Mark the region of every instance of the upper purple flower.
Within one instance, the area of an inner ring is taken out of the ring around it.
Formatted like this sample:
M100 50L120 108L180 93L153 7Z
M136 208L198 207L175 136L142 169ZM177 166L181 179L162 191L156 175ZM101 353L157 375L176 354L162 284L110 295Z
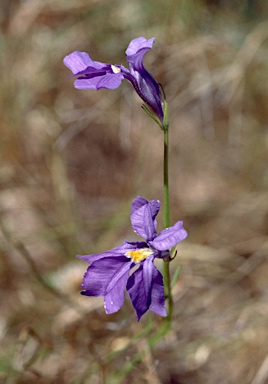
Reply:
M179 221L175 225L164 230L157 234L156 229L156 216L160 208L160 203L157 199L148 201L139 196L133 200L130 218L134 232L145 239L145 241L125 242L119 246L111 250L98 254L87 255L78 257L86 261L90 264L84 276L82 284L83 291L80 293L90 296L104 296L104 306L107 314L113 313L119 310L123 304L124 300L124 290L127 289L138 319L139 320L144 313L149 310L161 316L166 316L163 279L161 274L154 265L154 258L164 258L170 256L169 250L179 242L187 237L187 233L183 227L183 222Z
M130 81L141 98L150 108L163 124L163 106L161 93L159 85L149 72L143 67L143 59L146 52L152 48L155 38L147 39L142 36L131 41L126 51L127 59L130 68L128 69L121 65L114 65L93 61L86 52L75 51L68 55L64 59L64 63L73 73L77 78L74 83L75 87L81 89L93 89L97 90L103 88L114 89L120 86L122 80L126 79Z

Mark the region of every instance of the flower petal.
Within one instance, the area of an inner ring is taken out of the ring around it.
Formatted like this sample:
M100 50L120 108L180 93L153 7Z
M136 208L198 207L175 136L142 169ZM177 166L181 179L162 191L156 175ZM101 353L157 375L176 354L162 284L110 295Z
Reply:
M131 266L131 262L125 257L121 257L119 258L104 258L100 260L96 261L89 266L84 276L82 283L83 295L92 296L104 296L110 291L118 284L118 287L121 287L121 280L122 276L126 273L128 274Z
M142 37L138 37L138 38L133 39L130 43L126 51L126 55L129 56L131 56L135 54L142 49L150 50L152 47L155 39L154 37L148 40L146 38Z
M102 88L111 89L115 89L119 87L124 77L123 76L121 72L117 73L105 73L104 75L100 76L99 75L94 77L79 77L79 78L75 80L74 84L75 88L80 89L93 89L98 90Z
M148 201L144 198L140 196L138 196L132 201L131 214L144 205L149 203L151 208L153 220L154 219L158 213L160 208L160 204L159 200L152 200Z
M86 52L75 51L65 57L63 61L66 66L74 73L72 74L78 74L83 71L89 67L91 67L97 69L102 69L102 68L107 65L99 62L93 61L90 57Z
M183 240L187 237L187 233L185 229L183 227L183 221L178 221L174 226L167 228L162 231L155 237L153 241L149 241L148 244L156 249L160 251L163 251L171 249L173 247L179 242Z
M128 251L135 250L136 248L136 243L134 242L131 243L125 242L119 246L105 252L96 254L82 255L77 255L76 257L86 261L91 264L95 261L100 260L104 258L113 258L123 256Z
M164 115L163 113L162 96L159 85L150 73L144 68L143 63L143 58L147 51L151 49L154 41L154 37L148 40L143 37L139 37L131 41L126 51L127 57L127 61L129 62L130 72L125 74L125 78L129 80L133 85L137 93L152 110L156 114L159 119L162 124Z
M73 72L74 76L81 76L74 82L75 88L82 89L93 89L97 90L103 88L114 89L120 86L121 82L124 78L122 71L123 66L114 66L116 71L113 70L111 65L99 62L92 60L88 54L84 52L75 51L64 58L64 64Z
M149 308L150 304L148 301L148 296L146 296L146 283L143 278L143 265L139 265L141 266L129 277L127 284L127 290L129 294L133 306L136 312L137 317L138 321L139 321L141 317Z
M131 215L131 221L134 232L141 236L147 240L151 240L155 237L156 233L156 222L155 218L160 208L160 202L157 200L153 200L149 201L139 196L133 200L132 204Z
M164 287L163 282L163 278L161 274L154 265L152 282L151 295L151 303L149 309L150 310L155 313L163 317L167 317L167 314L165 306Z
M118 311L122 306L124 302L124 293L129 276L129 272L131 265L131 263L126 263L124 267L122 267L118 274L111 281L109 284L108 289L112 287L109 291L104 297L104 306L107 314L110 314Z
M140 265L139 269L136 270L130 277L127 284L127 290L131 299L133 307L135 308L138 320L140 320L141 316L149 309L155 313L161 316L167 316L166 311L164 303L164 289L162 276L153 263L153 258L147 258L144 263Z
M139 37L131 41L126 51L127 57L127 61L129 62L130 70L121 65L112 65L99 62L92 60L90 56L85 52L75 51L65 57L63 61L66 66L71 70L74 76L80 76L75 82L75 87L79 89L93 89L97 90L102 88L111 89L118 88L124 78L130 81L141 98L151 109L157 116L161 123L163 123L163 116L162 95L158 84L149 72L146 71L143 65L143 58L146 52L153 47L154 37L148 40L143 37Z

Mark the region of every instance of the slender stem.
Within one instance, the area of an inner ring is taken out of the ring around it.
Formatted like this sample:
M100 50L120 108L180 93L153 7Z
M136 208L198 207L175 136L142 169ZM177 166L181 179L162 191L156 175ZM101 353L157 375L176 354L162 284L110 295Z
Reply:
M169 183L168 156L168 126L164 128L164 160L163 169L164 189L164 226L165 228L169 227L170 218L169 217Z
M163 123L161 128L162 128L164 135L164 151L163 170L164 192L164 228L168 228L170 224L169 210L170 212L169 203L169 132L168 111L168 104L165 95L163 87L162 90L164 98L164 118Z
M165 108L165 115L163 127L164 137L164 154L163 169L164 191L164 227L168 228L170 224L170 217L169 196L169 164L168 160L169 156L169 139L168 135L169 131L168 119L167 110L167 102ZM168 314L166 319L168 323L171 321L173 309L173 301L171 288L170 265L170 258L164 259L163 273L165 289L165 295L168 301Z

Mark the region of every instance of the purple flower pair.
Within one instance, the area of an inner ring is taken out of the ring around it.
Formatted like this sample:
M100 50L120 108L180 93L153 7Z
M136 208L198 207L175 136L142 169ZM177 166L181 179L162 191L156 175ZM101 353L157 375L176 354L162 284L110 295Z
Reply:
M164 288L162 275L154 265L154 259L159 258L163 259L170 256L169 250L179 242L187 237L187 233L183 227L183 222L179 221L175 225L164 230L157 234L156 229L157 222L155 218L159 211L161 203L157 200L151 200L149 201L139 196L133 200L130 218L134 232L145 239L145 241L125 242L119 246L103 253L81 256L77 256L90 264L84 276L82 284L83 291L81 293L88 296L104 296L104 305L107 315L117 311L122 307L124 300L124 292L126 288L136 312L138 321L144 313L149 310L161 316L167 316L165 305Z
M143 59L146 52L153 47L154 37L148 40L142 36L131 41L126 51L127 59L129 66L129 70L122 65L114 65L93 61L87 53L76 51L68 55L64 59L64 63L73 73L77 78L74 83L75 87L81 89L93 89L98 90L102 88L114 89L119 87L123 79L130 81L137 93L150 109L162 125L164 117L163 108L162 97L159 85L149 72L143 67Z
M130 218L134 232L145 239L145 241L125 242L114 249L101 253L82 256L77 256L90 264L84 276L82 284L83 291L81 293L88 296L104 296L104 305L106 313L110 314L118 311L124 304L125 288L128 292L139 321L142 315L149 310L161 316L167 316L164 291L163 277L154 264L154 258L164 259L170 257L170 249L187 237L187 233L184 229L182 220L157 234L156 229L156 217L160 208L160 203L157 199L148 201L140 196L133 200ZM75 87L81 89L93 89L98 90L102 88L113 89L119 87L123 79L129 80L137 93L145 103L144 109L158 124L167 133L166 101L164 106L159 85L150 73L144 67L143 62L144 54L153 47L154 37L148 40L142 36L131 41L126 51L129 70L122 65L114 65L93 61L86 52L75 51L64 58L64 63L72 72L76 79L74 83Z

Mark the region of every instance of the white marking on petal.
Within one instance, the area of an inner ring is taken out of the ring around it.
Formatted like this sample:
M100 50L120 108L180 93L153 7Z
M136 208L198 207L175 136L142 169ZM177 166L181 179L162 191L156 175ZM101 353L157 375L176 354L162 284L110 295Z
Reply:
M117 73L121 72L121 69L113 65L111 65L111 66L113 73L117 74Z

